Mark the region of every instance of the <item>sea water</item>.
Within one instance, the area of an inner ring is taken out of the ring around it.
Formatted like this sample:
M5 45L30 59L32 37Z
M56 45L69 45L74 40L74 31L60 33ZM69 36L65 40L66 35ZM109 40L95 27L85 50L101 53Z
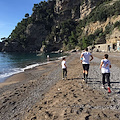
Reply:
M0 82L4 82L5 80L6 79L12 75L22 72L24 72L24 70L32 68L38 66L47 62L47 57L48 55L50 60L55 60L65 55L66 54L60 53L47 53L43 54L29 53L7 53L3 52L5 53L0 52Z

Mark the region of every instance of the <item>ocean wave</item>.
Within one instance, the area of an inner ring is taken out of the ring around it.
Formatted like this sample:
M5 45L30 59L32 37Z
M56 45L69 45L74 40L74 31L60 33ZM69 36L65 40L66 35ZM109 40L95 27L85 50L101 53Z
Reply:
M0 58L4 60L8 59L5 63L4 65L2 62L3 66L1 66L0 75L0 82L4 82L7 78L11 76L25 71L26 70L28 70L38 66L43 65L57 61L61 60L63 57L68 57L66 56L58 57L60 56L56 57L58 56L51 57L52 54L51 53L49 59L45 57L44 60L40 61L40 64L39 62L37 63L28 65L24 67L20 65L18 65L22 67L17 68L19 67L14 64L15 63L19 64L19 61L16 61L16 59L13 61L12 62L13 58L12 60L8 57L2 58L4 57ZM32 62L36 62L34 59ZM26 64L24 63L24 61L22 65ZM23 60L26 62L26 59ZM41 58L40 56L39 60ZM35 59L38 60L38 58ZM11 61L8 61L9 60Z
M21 72L25 72L20 68L15 68L11 69L8 69L8 71L4 71L4 73L1 73L0 76L0 82L4 82L4 80L13 75Z
M58 57L59 60L63 59L61 58L66 58L68 56L61 56L63 57Z
M40 66L54 62L55 61L47 61L49 62L38 63L29 65L24 68L18 68L8 69L8 71L4 71L4 73L0 73L0 82L4 82L7 78L11 76L25 71L26 70L32 69L38 66Z

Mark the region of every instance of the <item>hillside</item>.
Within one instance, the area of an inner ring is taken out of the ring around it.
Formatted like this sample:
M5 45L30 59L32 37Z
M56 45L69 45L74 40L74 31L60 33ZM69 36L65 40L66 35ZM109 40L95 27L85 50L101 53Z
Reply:
M48 0L48 2L41 2L38 4L34 4L33 11L32 15L26 14L25 13L25 18L20 22L17 25L8 38L4 40L3 41L0 45L0 51L13 52L19 52L23 51L30 52L42 51L47 52L56 51L61 49L64 50L68 50L76 48L79 49L83 49L88 46L91 45L115 41L116 39L120 39L119 35L120 31L120 1L118 0L73 0Z

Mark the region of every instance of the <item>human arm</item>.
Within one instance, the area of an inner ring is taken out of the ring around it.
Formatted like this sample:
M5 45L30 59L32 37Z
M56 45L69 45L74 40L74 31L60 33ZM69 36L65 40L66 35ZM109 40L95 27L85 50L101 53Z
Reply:
M100 68L100 70L103 64L103 61L101 61Z
M83 54L81 54L80 58L81 64L83 60Z
M90 61L94 60L93 59L93 56L91 55L90 54L91 58Z
M67 70L67 66L65 62L64 65L66 68Z
M113 66L110 65L109 67L111 68Z
M66 61L64 61L64 65L67 70L67 68Z
M111 68L112 67L110 63L109 68Z

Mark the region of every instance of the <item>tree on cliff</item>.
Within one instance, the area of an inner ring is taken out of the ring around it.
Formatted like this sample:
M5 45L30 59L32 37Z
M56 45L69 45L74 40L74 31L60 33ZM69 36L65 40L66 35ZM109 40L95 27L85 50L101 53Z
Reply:
M0 39L2 40L0 41L5 41L9 38L4 37Z
M56 47L56 43L59 48L57 49L61 49L62 47L66 50L72 49L78 46L82 49L83 49L87 46L91 45L94 43L105 43L106 39L106 36L110 35L114 29L116 27L119 31L120 29L120 25L119 21L115 23L110 23L104 27L104 32L103 29L96 29L90 33L89 32L86 28L89 24L94 23L98 20L101 24L105 22L106 22L107 18L109 17L116 16L120 15L120 1L104 0L98 0L100 1L95 0L91 0L91 3L87 2L83 0L75 0L76 2L75 3L71 0L66 4L62 4L62 1L56 5L56 0L50 0L47 2L43 1L38 4L34 4L33 8L33 12L30 18L28 13L25 14L25 19L22 19L22 21L18 23L14 30L12 32L8 40L11 45L13 40L14 41L16 42L20 45L18 46L23 46L23 51L25 50L30 51L34 51L39 50L43 43L45 43L46 49L46 50L50 48L50 44L52 43L53 44L51 45ZM73 11L75 10L79 10L80 6L85 6L83 9L88 7L89 5L90 3L92 6L90 14L82 19L80 18L83 13L77 12ZM60 12L56 12L56 9L58 9L61 7L62 9L58 11ZM78 9L73 9L76 8ZM76 14L78 13L79 15Z
M28 18L29 16L28 12L27 14L26 12L25 17Z

